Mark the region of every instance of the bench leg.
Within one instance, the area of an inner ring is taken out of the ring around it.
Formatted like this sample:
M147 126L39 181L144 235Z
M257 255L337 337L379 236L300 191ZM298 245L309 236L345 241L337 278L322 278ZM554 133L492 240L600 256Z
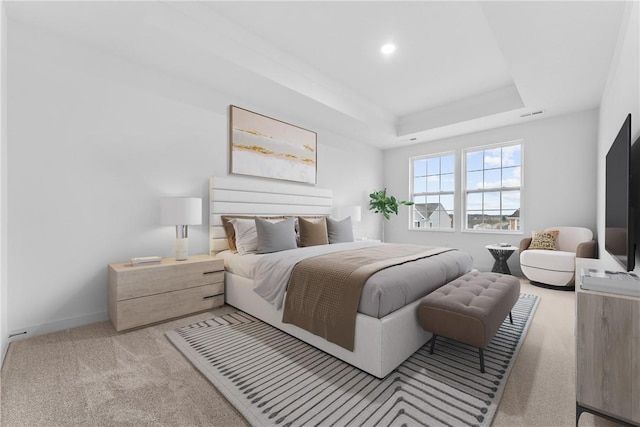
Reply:
M437 336L437 335L434 334L431 340L430 350L430 354L433 354L436 340Z
M510 310L509 315L510 323L513 324L513 320L512 313Z
M485 373L484 360L483 348L479 348L479 352L480 366L481 373Z

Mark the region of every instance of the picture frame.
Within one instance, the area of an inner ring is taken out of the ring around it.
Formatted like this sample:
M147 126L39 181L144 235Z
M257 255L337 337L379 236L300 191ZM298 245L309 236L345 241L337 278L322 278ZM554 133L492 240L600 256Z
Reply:
M317 134L312 131L254 112L236 106L230 105L230 173L235 174L306 183L315 185L317 181Z

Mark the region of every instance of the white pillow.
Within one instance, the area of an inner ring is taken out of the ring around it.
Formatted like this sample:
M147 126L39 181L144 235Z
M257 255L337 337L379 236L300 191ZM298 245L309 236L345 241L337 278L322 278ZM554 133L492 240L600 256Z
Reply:
M234 218L229 221L233 226L235 231L235 238L238 254L243 255L249 253L253 253L257 252L258 244L256 225L254 219L244 219Z

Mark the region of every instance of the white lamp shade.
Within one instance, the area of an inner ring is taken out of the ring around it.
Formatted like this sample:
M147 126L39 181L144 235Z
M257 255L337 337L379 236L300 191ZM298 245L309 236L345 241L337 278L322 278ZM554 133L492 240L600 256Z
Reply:
M185 197L163 197L161 200L161 225L198 225L202 224L202 198Z
M361 220L361 206L350 206L345 208L344 217L346 218L347 216L351 217L351 221L354 222L360 222Z
M352 217L351 218L352 223L361 221L361 206L344 206L340 207L336 207L333 209L333 213L336 218L340 220L348 217Z

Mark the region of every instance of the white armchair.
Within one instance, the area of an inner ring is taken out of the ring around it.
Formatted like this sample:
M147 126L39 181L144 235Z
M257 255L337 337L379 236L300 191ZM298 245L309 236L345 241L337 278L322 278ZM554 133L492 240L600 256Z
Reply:
M553 287L574 288L575 270L575 258L596 258L596 244L591 230L580 227L552 227L545 230L546 232L554 230L559 231L556 242L556 250L529 249L532 239L531 237L523 239L520 243L520 263L523 274L534 284L550 285Z

